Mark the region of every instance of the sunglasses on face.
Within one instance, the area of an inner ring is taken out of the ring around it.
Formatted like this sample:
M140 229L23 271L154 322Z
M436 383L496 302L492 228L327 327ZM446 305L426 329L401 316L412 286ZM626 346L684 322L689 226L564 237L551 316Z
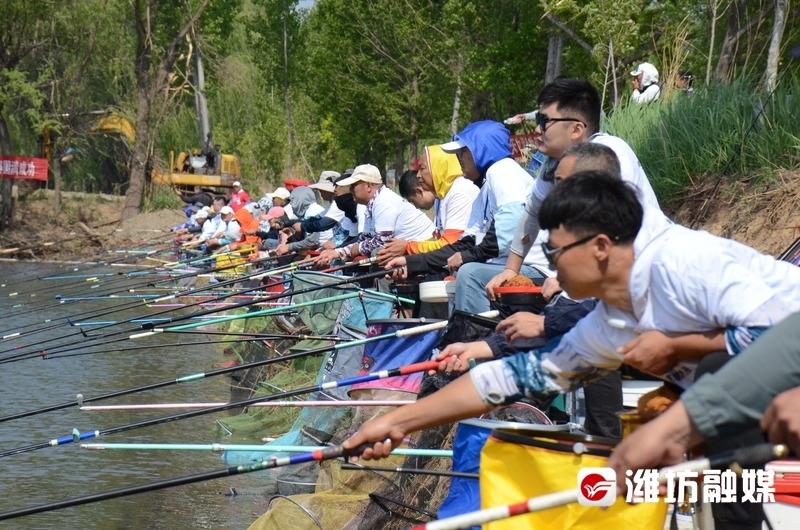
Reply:
M550 266L555 268L556 262L556 256L570 249L584 244L590 241L600 234L594 234L580 239L572 243L560 247L554 248L550 247L549 242L541 243L542 250Z
M536 117L535 122L537 126L541 128L543 132L546 130L548 124L558 122L577 122L585 124L582 120L571 118L550 118L540 113Z

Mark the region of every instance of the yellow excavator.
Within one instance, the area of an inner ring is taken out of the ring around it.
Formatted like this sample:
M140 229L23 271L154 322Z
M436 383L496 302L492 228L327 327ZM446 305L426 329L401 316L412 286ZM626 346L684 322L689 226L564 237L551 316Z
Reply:
M195 82L194 89L196 110L198 119L200 143L204 148L181 152L176 155L174 151L170 152L168 172L153 169L150 180L155 184L163 184L182 189L191 189L195 186L206 188L231 188L234 182L240 180L241 176L240 160L237 156L221 153L220 146L213 143L207 102L204 92L204 72L202 60L199 51L195 50L196 60L193 70Z
M59 114L55 116L60 119L72 119L76 117L84 122L75 126L75 130L86 132L117 133L121 135L123 140L129 148L135 143L135 128L129 121L112 110L100 110L73 114ZM48 160L52 160L54 145L50 127L45 127L42 131L40 137L40 146L43 157ZM68 154L61 159L63 163L69 162L74 155ZM87 121L84 116L93 116Z

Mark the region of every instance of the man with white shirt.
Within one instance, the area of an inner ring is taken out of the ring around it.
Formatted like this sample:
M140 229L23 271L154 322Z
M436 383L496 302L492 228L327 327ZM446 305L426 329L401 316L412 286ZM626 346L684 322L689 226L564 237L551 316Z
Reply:
M219 212L219 222L216 228L217 231L212 238L208 239L207 244L207 249L215 249L238 241L242 238L241 227L235 217L234 210L229 206L223 206Z
M600 143L612 149L618 157L622 179L634 185L643 205L661 212L657 199L638 159L628 144L620 138L599 132L601 109L600 97L596 89L585 79L561 78L546 85L538 96L539 111L536 117L538 135L535 141L540 152L548 156L548 160L545 164L528 197L524 211L517 225L508 259L503 270L498 272L485 286L489 299L494 299L494 288L519 273L523 260L540 260L532 254L544 236L539 233L538 211L542 202L555 185L555 169L564 153L571 147L587 142ZM547 266L546 262L536 264Z
M370 256L392 238L398 238L410 241L423 241L429 238L433 231L433 224L425 214L384 185L378 168L368 163L356 167L352 175L337 182L337 187L349 187L356 203L366 205L364 230L359 236L356 243L331 250L324 250L317 259L317 264L322 267L329 265L332 260L338 258L348 261L357 255Z
M330 190L331 194L329 207L322 214L293 224L295 230L309 233L331 231L331 236L322 242L321 249L332 249L351 242L363 229L366 206L356 203L348 187L337 186L337 182L351 176L355 169L349 168L342 174L332 171L323 171L318 184L309 186L311 188L326 192ZM327 175L328 179L323 179Z

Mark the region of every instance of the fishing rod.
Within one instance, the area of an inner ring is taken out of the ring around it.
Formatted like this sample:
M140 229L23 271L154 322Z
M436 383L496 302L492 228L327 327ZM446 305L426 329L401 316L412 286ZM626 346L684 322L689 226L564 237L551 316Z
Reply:
M91 443L87 444L80 444L80 449L97 450L121 450L154 451L168 450L173 451L252 452L267 452L271 453L288 452L300 453L325 449L328 446L296 446L292 445L274 446L267 444L222 444L218 443L208 444L157 444L135 443ZM453 450L414 448L398 448L392 450L391 455L402 456L434 457L443 458L452 458Z
M56 276L48 277L38 277L21 280L17 282L0 284L0 288L2 288L29 282L35 280L41 280L45 278L52 279L56 278L61 279L65 279L74 278L78 279L77 274L72 276L64 276L60 277ZM123 258L120 260L102 262L85 262L84 264L90 266L88 270L97 269L110 265L114 265L115 263L131 258ZM36 291L42 290L42 288L20 293L9 293L9 295L21 295ZM170 250L168 249L164 249L162 250L155 250L147 251L148 254L152 254ZM72 272L77 272L82 269L73 266ZM91 277L91 275L81 275L81 277L87 278ZM63 268L62 264L57 268Z
M370 265L377 262L377 255L369 258L365 258L357 261L353 261L337 266L325 269L319 272L326 273L330 273L342 270L350 267Z
M34 358L50 359L100 353L104 353L109 350L83 352L78 354L64 355L64 353L80 349L104 347L110 344L115 344L132 339L129 337L113 336L118 334L107 334L99 337L86 336L91 344L86 344L87 340L76 344L57 345L47 350L33 351L28 351L0 359L0 364ZM267 312L263 311L258 312L262 315L266 314L275 315L291 313L300 306L287 305L271 309ZM200 325L207 325L215 322L210 315L190 315L188 319L201 319ZM151 318L133 319L128 322L140 322L149 326L159 320L166 323L170 321L170 318L155 319ZM314 305L318 303L324 303L332 300L326 299L307 302L304 305ZM111 322L100 322L96 323L103 327L115 323ZM355 297L358 293L353 293L350 297ZM81 324L71 323L74 327ZM229 336L236 333L228 333ZM106 339L101 341L102 337Z
M164 301L188 295L232 285L239 282L243 279L260 279L271 275L288 272L298 266L293 264L295 266L282 269L273 269L267 272L261 272L186 291L180 294L173 294L157 298L152 301ZM95 328L95 332L115 325L129 323L137 319L146 319L173 312L175 308L167 308L151 314L135 317ZM0 354L9 353L25 347L36 346L76 336L80 334L85 338L91 338L84 330L67 336L48 339L32 344L17 346L9 350L0 351ZM211 314L233 308L242 307L256 303L255 300L231 306L206 310L203 314ZM41 350L37 348L35 352L27 351L10 357L0 358L0 363L34 353ZM259 285L254 287L240 290L239 293L263 290L266 286ZM116 307L111 310L92 315L94 318L119 311L122 307ZM275 296L263 298L262 302L289 295L288 293ZM136 307L141 307L141 303L134 302L126 305L125 309ZM213 302L222 300L232 295L228 294L212 298ZM292 280L285 280L277 283L285 283ZM126 330L118 333L127 333L132 330ZM143 325L140 329L149 329ZM98 335L97 338L110 335ZM191 318L190 315L184 318Z
M103 278L117 277L122 276L129 277L156 274L164 275L175 274L180 274L179 268L184 268L188 265L198 260L195 259L184 262L175 262L173 267L149 267L127 272L123 272L90 274L83 274L52 276L41 277L36 279L47 281L71 279L82 279L85 281L98 282ZM231 263L210 268L206 267L195 272L187 274L182 277L190 277L204 272L221 271L243 266L243 265L260 263L277 260L277 257L267 257L261 258L251 258L243 257L244 262L236 263ZM217 257L232 254L234 252L225 252L216 254L209 255L207 259L216 259ZM50 287L45 287L36 290L46 289L50 290ZM178 279L182 278L180 275L172 279ZM147 254L152 254L155 252L151 251ZM77 282L78 285L82 282Z
M237 370L242 370L270 364L286 360L292 360L304 357L341 349L355 347L387 339L404 337L445 328L447 320L400 330L390 333L322 347L272 358L255 361L234 367L222 368L212 371L199 373L168 380L86 398L79 393L76 400L0 417L0 423L7 421L68 408L76 405L80 407L87 403L164 387L224 374Z
M379 371L340 380L327 382L322 384L255 397L205 409L200 409L108 428L84 432L73 429L72 435L54 439L46 442L20 447L0 452L0 458L29 452L50 447L58 446L111 434L119 433L144 427L153 426L203 415L243 407L264 400L274 400L287 398L318 391L323 391L368 382L437 369L440 361L428 361L403 366L397 368Z
M422 475L429 475L456 478L479 479L479 473L473 473L415 468L393 467L371 466L365 466L354 463L342 463L340 467L343 470L364 471L383 472L406 473Z
M32 410L0 417L0 423L3 422L68 408L75 406L82 407L86 403L132 394L198 380L229 373L239 370L243 370L275 363L286 360L291 360L329 351L331 348L322 348L294 353L247 363L240 365L222 368L212 371L199 373L135 387L86 398L81 394L76 395L76 400L47 406Z
M221 308L217 307L181 318L178 320L199 319L203 321L169 328L155 328L155 322L152 318L146 319L139 329L153 330L130 335L126 338L121 337L113 338L87 346L93 347L152 336L156 334L185 330L202 326L207 326L237 320L241 320L284 313L288 311L325 303L363 296L364 293L380 298L388 299L394 301L399 299L396 295L364 290L359 288L355 292L351 292L340 295L293 304L280 307L217 318L206 319L211 314L204 314L240 307L242 304L233 304ZM19 360L38 356L46 358L60 357L58 354L88 347L82 343L77 345L67 345L46 351L22 353L2 359L0 363ZM84 335L92 339L110 338L123 332L106 334L98 337ZM179 319L164 318L165 323L173 322ZM253 301L245 303L247 305L254 305ZM307 288L313 290L318 288Z
M314 291L379 277L392 272L394 269L387 271L379 271L349 278L345 278L340 281L305 288L298 291L292 290L263 298L259 301L264 302L296 294L303 294ZM0 363L44 355L44 350L40 348L42 344L76 336L77 333L65 337L48 339L29 346L38 346L34 351L29 350L0 358ZM196 318L231 309L250 306L257 302L252 300L225 307L212 308L187 316L168 318L168 323L177 322L191 318ZM266 272L247 276L252 279L260 279L296 268L298 264L311 263L310 261L293 263L286 270L276 269ZM107 334L94 335L90 336L81 328L80 333L86 339L95 340L130 332L134 330L125 330ZM151 319L156 316L172 312L172 307L137 318L142 319ZM95 331L107 328L114 325L129 323L136 318L132 318L113 324L103 325L95 329ZM178 295L169 295L152 300L153 302L166 301L178 297ZM247 292L257 290L264 290L264 286L259 285L239 292ZM52 353L61 352L84 347L80 345L50 352ZM156 324L142 324L139 329L153 329ZM185 295L205 290L206 288L199 288L182 293ZM228 282L218 282L215 286L223 286L240 280L232 280ZM155 333L148 332L143 334L132 335L128 338L136 338ZM230 295L224 295L212 299L217 301L228 297ZM19 346L10 351L16 351L23 346ZM0 355L9 351L0 351ZM292 280L284 280L284 283Z
M105 313L95 314L94 317L111 312L119 311L138 306L140 304L128 304L105 310ZM197 276L203 272L197 271L172 278L172 281L178 281ZM155 286L158 282L146 282L148 283L127 285L127 292L133 292L133 288L139 285ZM211 270L222 271L237 267L240 264L228 264ZM272 261L277 258L268 257L255 260L251 263L264 263ZM125 274L125 278L120 278L126 280L131 276L144 271L133 271L126 274L122 272L114 273L117 275ZM56 295L56 299L59 300L59 305L63 304L68 299L60 295ZM120 292L119 288L103 294L114 294ZM159 295L145 295L148 297L156 297ZM31 311L41 311L40 307ZM20 312L15 314L19 316ZM48 327L47 329L52 329L52 327ZM12 336L19 336L17 335L9 335Z
M495 521L567 505L578 502L580 492L576 488L530 498L519 503L485 509L415 526L410 530L454 530L478 526ZM693 471L697 472L710 469L737 469L759 467L770 461L789 457L789 450L787 446L765 443L748 447L738 448L712 457L693 460L663 468L659 472L658 481L662 484L666 484L668 475L684 471Z
M253 318L272 314L274 309L263 310L222 317L204 322L187 324L176 326L169 328L159 328L151 327L149 331L132 335L128 338L134 339L172 331L180 331L194 328L205 325L215 324L238 320ZM364 293L381 298L393 300L399 298L394 295L361 289L358 289L357 292L334 296L317 300L313 300L294 305L297 307L302 307L315 304L324 301L336 301L356 297L361 297ZM285 309L293 306L286 306L282 309Z
M341 446L327 447L309 452L272 459L253 464L228 467L223 469L168 479L109 491L101 493L54 502L0 513L0 520L7 520L24 516L126 496L209 480L302 463L326 461L342 457L359 456L370 444L366 444L352 449L346 449Z
M186 303L160 304L148 304L148 308L170 308L171 310L184 309L195 307L215 307L232 308L236 302L214 302L208 296L204 296L202 300L196 302ZM253 306L257 306L261 307L266 306L273 307L289 305L289 302L275 301L270 301L262 302L263 295L240 295L235 292L229 292L234 299L246 299L254 301ZM76 327L97 326L120 323L117 321L70 321L70 325ZM131 323L154 322L167 319L140 318L131 320ZM190 295L187 297L200 297L196 295Z
M257 336L238 338L199 341L195 342L181 342L159 345L160 349L167 348L171 348L183 346L227 343L264 342L271 340L310 340L336 342L350 342L351 340L336 336L328 335L286 334L262 334ZM45 360L59 359L104 353L115 353L140 350L145 349L152 349L154 345L142 345L111 349L106 349L95 351L82 351L78 353L59 353L58 355L46 354L41 356ZM125 341L129 339L123 338L118 338L97 346ZM293 310L288 310L284 312L273 313L274 315L293 314L297 312ZM220 333L224 335L238 335L238 333ZM205 334L202 332L196 332L199 334Z
M406 400L339 400L307 401L301 400L299 401L280 401L260 402L249 405L248 408L257 407L340 407L372 406L377 407L400 406L414 403L416 401ZM105 411L132 410L152 410L198 408L208 408L226 404L222 402L201 403L172 403L104 405L81 406L79 410L92 412Z
M295 295L357 282L383 276L385 272L379 271L355 277L345 278L339 281L309 287L299 290L289 290L259 299L236 303L226 307L209 309L187 316L181 316L169 319L170 323L178 322L189 318L214 314L226 310L252 306L257 303L266 302ZM258 279L292 272L299 267L312 264L312 260L306 260L293 263L285 267L255 274L228 281L213 284L217 287L239 282L243 279ZM182 295L172 294L151 300L152 304L172 300ZM149 318L174 311L174 309L170 308L138 318ZM238 291L240 293L266 289L269 286L260 285ZM182 293L183 296L207 290L209 287L202 287ZM217 301L230 297L232 295L223 295L211 299ZM143 325L138 329L153 329L155 325ZM271 284L289 283L292 279L287 279ZM110 334L115 335L122 333L128 333L131 329ZM133 319L130 319L119 323L127 323Z
M318 336L297 334L293 335L289 335L273 334L260 337L223 339L188 342L180 342L160 345L160 349L212 344L223 344L251 342L286 339L287 340L327 340L333 342L343 342L348 340L342 338L323 335ZM48 356L43 357L46 359L59 359L104 353L113 353L130 352L140 350L149 350L153 348L153 345L141 345L122 348L110 349L106 349L99 351L85 351L77 353L73 353L61 354L54 357Z

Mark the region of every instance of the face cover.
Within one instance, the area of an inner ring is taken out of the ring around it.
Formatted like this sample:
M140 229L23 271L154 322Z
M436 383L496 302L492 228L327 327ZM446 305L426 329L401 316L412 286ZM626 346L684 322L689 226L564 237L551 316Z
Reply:
M334 200L338 208L342 210L345 214L351 221L355 222L357 221L356 204L352 193L346 193L348 194L339 195L334 197Z

